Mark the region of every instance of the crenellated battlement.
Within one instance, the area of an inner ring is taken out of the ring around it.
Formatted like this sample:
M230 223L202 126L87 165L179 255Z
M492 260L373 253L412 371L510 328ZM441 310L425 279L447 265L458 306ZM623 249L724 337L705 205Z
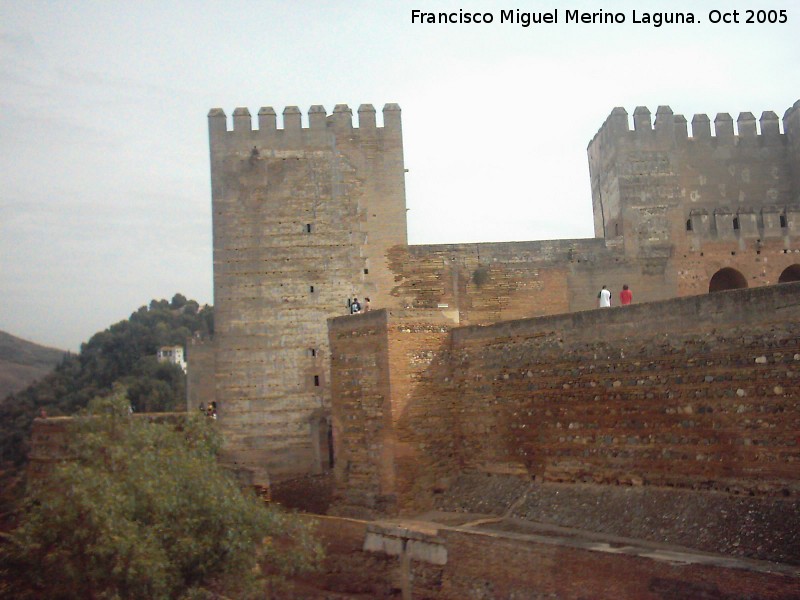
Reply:
M623 106L614 108L588 146L588 154L595 221L595 232L598 237L624 237L627 252L637 252L639 244L652 245L685 238L688 230L695 236L709 232L737 239L793 235L790 214L800 203L800 101L796 101L781 118L772 110L763 111L758 118L753 112L705 114L693 114L689 120L666 105L658 106L654 116L647 106L637 106L631 116ZM773 205L786 207L782 218L761 217L761 209ZM729 214L726 208L736 209Z
M658 106L654 121L650 110L644 106L636 107L633 114L633 128L630 127L629 114L623 106L614 108L590 143L589 148L598 143L605 144L614 143L618 140L653 140L668 144L672 144L690 141L701 141L714 140L718 143L734 143L738 140L756 139L763 144L771 144L780 143L787 134L800 136L800 100L787 110L783 118L783 133L781 133L781 120L774 111L763 111L758 121L752 112L740 112L735 123L730 113L717 113L712 122L707 114L701 113L692 116L690 131L686 117L680 114L674 114L670 106Z
M323 105L312 105L307 112L307 126L303 127L301 110L296 106L286 106L282 113L282 128L278 127L276 110L271 106L261 107L257 114L256 129L248 107L236 107L232 114L232 127L228 128L228 118L223 108L213 108L208 112L209 130L212 135L231 133L259 131L263 133L306 130L314 131L328 128L372 130L378 129L399 130L401 109L397 103L387 103L383 108L383 126L378 128L375 107L371 104L361 104L357 111L357 126L353 125L353 110L346 104L336 104L330 116Z

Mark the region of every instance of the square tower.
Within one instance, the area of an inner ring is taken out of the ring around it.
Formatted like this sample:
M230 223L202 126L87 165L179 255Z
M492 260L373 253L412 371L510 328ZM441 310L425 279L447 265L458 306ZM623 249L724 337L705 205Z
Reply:
M275 111L269 106L258 110L258 128L254 130L248 108L237 108L233 114L233 129L228 131L226 114L219 108L209 112L212 195L215 327L215 396L225 444L224 461L252 474L255 485L331 468L329 425L330 392L327 318L347 314L349 299L370 297L374 306L389 307L393 280L385 255L391 247L407 244L404 172L400 107L389 103L383 109L383 127L377 127L375 108L362 104L358 111L358 127L354 127L348 105L337 105L330 116L321 105L309 108L307 128L302 126L300 109L292 105L283 110L283 128L277 128Z

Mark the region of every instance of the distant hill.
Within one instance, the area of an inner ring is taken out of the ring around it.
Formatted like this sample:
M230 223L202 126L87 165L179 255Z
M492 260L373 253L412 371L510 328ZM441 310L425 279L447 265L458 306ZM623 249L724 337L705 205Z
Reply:
M180 366L170 363L159 363L155 355L159 347L167 345L183 345L189 338L213 335L213 307L189 300L181 294L175 294L171 301L154 299L131 314L130 318L116 323L97 333L81 346L79 353L61 355L60 351L53 351L59 359L56 367L32 384L0 400L0 467L5 463L20 465L26 460L31 425L34 418L42 412L50 416L74 415L87 406L92 398L110 394L117 384L124 386L133 412L165 412L185 409L185 375Z
M6 332L0 331L0 402L10 394L22 390L51 371L61 360L65 351L39 345L14 336Z

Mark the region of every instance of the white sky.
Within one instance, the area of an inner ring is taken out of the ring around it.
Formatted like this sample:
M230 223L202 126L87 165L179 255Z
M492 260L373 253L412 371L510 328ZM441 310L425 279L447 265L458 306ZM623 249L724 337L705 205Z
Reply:
M715 113L773 110L780 115L800 97L800 5L784 0L719 1L499 2L489 0L393 2L329 1L274 2L64 1L0 0L0 329L43 344L74 350L95 332L127 316L144 302L180 292L203 303L212 301L211 221L206 114L211 107L234 108L297 105L306 116L309 106L372 103L380 113L383 103L397 102L403 108L409 236L411 244L573 238L593 236L586 146L613 107L670 105L676 113ZM411 25L411 8L429 11L466 9L493 12L492 25ZM708 24L709 9L786 9L786 24ZM701 23L657 27L630 24L633 11L693 11ZM627 25L563 24L564 9L600 9L625 13ZM559 11L562 23L528 27L498 23L501 8L529 11Z

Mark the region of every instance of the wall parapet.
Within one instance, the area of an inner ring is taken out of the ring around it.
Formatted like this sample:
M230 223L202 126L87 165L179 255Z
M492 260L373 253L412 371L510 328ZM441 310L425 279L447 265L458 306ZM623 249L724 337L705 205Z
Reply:
M329 116L323 105L312 105L308 111L308 127L302 127L302 114L299 107L292 105L285 107L282 114L283 128L277 127L277 113L272 106L261 107L257 114L257 129L253 129L251 113L247 107L236 107L232 114L232 128L228 128L228 118L223 108L211 108L208 114L209 130L214 134L257 131L266 133L279 131L310 130L324 129L329 126L347 127L352 128L352 111L347 104L337 104ZM376 111L372 104L361 104L358 109L358 128L363 130L382 129L395 129L400 127L400 106L395 103L387 103L383 108L383 126L378 128L376 120Z
M590 147L597 142L608 143L615 139L622 137L633 139L648 139L655 134L657 138L673 142L702 141L715 140L719 143L733 143L737 140L755 140L766 145L779 143L794 126L795 112L800 111L800 99L786 111L783 118L784 134L781 134L781 120L775 112L770 110L762 111L756 127L756 119L752 112L740 112L736 120L736 131L734 131L734 121L729 113L719 113L715 116L713 133L711 127L711 120L707 114L701 113L693 115L691 122L691 136L686 128L687 120L682 114L674 114L669 106L658 106L655 121L652 123L650 110L644 106L637 106L633 115L633 130L630 126L627 110L623 107L615 107L590 142Z
M465 339L485 338L499 336L515 336L518 329L525 330L528 334L547 333L558 336L561 344L567 337L611 340L624 339L641 331L641 325L646 322L649 333L669 334L685 328L687 323L692 323L693 330L697 331L729 325L734 319L736 323L758 323L772 321L785 314L789 318L800 318L800 303L796 302L800 294L800 282L746 289L732 290L717 293L676 298L657 302L619 306L604 310L593 310L538 317L534 319L507 321L485 326L467 326L455 328L452 332L454 343L458 344ZM758 306L761 310L751 310L751 306Z

